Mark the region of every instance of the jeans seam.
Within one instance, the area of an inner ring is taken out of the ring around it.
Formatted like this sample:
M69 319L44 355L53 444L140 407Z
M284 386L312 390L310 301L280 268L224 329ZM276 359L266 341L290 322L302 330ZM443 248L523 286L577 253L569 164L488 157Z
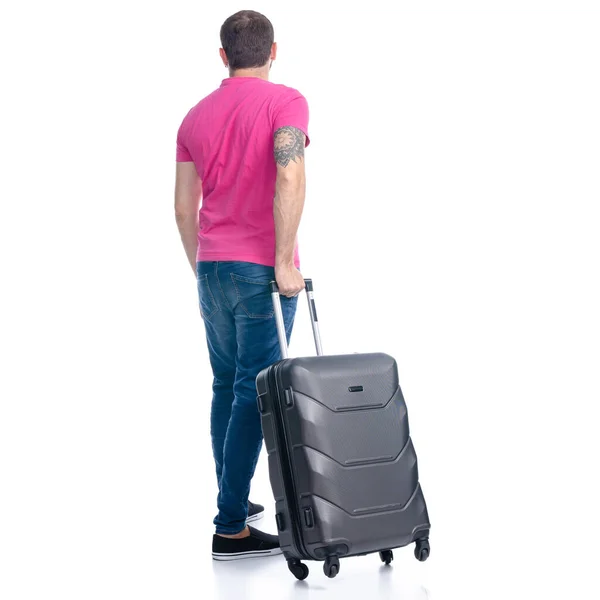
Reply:
M199 290L201 281L206 281L206 289L211 300L214 308L210 313L206 314L202 314L203 318L208 319L214 315L219 309L219 307L215 299L209 284L208 279L208 274L205 274L198 277L198 286ZM202 303L200 302L201 313L202 311Z
M265 285L269 283L271 281L258 280L260 279L255 278L251 278L239 275L235 273L230 273L231 278L237 280L252 284L259 285Z
M221 285L221 283L218 274L218 261L215 261L215 267L214 272L217 283L222 295L225 302L231 311L233 312L233 310L227 298Z

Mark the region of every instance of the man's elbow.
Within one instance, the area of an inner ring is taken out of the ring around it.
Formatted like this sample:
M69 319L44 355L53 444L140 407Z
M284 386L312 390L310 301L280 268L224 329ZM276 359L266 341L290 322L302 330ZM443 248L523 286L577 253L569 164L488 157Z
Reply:
M276 186L278 190L285 191L289 193L298 192L302 191L304 188L306 183L304 173L294 172L286 173L286 170L281 170L277 176Z
M189 204L183 204L175 203L175 217L178 222L185 222L191 220L191 219L196 220L198 217L198 208L194 206L190 206Z

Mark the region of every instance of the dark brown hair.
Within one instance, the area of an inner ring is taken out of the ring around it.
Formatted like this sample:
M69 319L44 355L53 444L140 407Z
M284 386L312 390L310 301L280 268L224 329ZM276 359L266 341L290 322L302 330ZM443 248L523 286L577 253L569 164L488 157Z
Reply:
M220 31L221 43L227 57L230 69L235 70L265 66L269 59L272 45L274 41L274 29L269 19L260 13L249 10L243 10L229 17L223 24Z

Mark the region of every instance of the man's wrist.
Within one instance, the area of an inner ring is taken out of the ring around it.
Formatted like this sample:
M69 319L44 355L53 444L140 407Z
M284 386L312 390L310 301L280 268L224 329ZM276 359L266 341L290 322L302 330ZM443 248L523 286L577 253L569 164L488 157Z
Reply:
M290 269L295 267L293 259L291 260L276 260L275 267L277 269Z

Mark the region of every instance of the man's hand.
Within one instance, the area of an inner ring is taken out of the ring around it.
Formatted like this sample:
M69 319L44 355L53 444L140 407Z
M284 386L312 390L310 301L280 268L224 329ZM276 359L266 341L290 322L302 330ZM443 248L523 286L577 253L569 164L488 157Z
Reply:
M290 298L298 295L305 287L304 279L298 269L293 265L284 265L275 267L275 275L280 294Z

